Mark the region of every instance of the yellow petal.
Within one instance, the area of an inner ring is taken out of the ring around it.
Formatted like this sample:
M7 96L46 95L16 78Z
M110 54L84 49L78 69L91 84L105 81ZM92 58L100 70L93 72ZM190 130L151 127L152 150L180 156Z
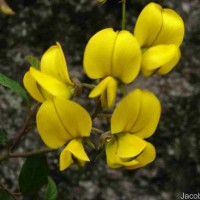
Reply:
M71 140L67 146L66 149L68 149L68 151L70 151L75 157L76 158L82 161L90 161L90 160L87 155L85 151L82 143L82 139L81 138L77 138L72 140Z
M41 102L45 101L45 97L44 97L40 87L35 80L31 75L29 71L28 70L24 76L23 80L24 86L31 96L38 101Z
M140 138L136 136L133 134L126 133L124 134L118 134L118 146L117 153L120 159L129 158L133 158L139 155L144 149L146 145L146 142Z
M39 133L41 137L45 144L51 148L55 149L60 147L63 145L72 138L70 135L70 134L66 129L66 124L63 124L63 121L61 121L60 116L59 116L53 100L48 100L43 103L38 111L36 118L37 126ZM65 108L65 104L61 105Z
M164 9L159 5L155 3L149 3L142 11L137 20L134 32L135 36L139 42L141 46L146 48L152 46L162 44L174 44L178 46L182 43L184 35L184 24L182 18L174 11L170 9Z
M118 144L117 137L114 137L116 138L112 138L108 143L107 142L105 147L106 153L106 157L108 166L112 168L119 168L123 166L130 166L139 164L139 162L138 161L134 159L129 161L124 161L121 159L120 158L118 154Z
M159 69L157 73L161 75L164 75L170 72L174 67L175 66L176 66L180 59L181 55L180 49L178 48L172 60L165 64L160 68Z
M106 158L108 166L112 168L119 168L123 166L124 165L120 164L120 161L118 156L117 155L117 145L118 147L117 141L114 137L112 140L107 143L106 143L105 147L106 153Z
M67 148L66 146L62 152L61 151L60 158L60 162L59 160L60 164L60 171L62 171L68 168L68 166L69 168L71 164L73 164L72 154L71 153Z
M117 78L123 82L124 83L129 83L133 81L139 73L141 61L141 52L139 44L133 35L129 32L125 30L123 30L118 33L115 43L113 47L113 52L111 64L111 72L112 76Z
M6 2L5 0L0 0L0 12L1 12L7 15L15 15L15 13L12 9Z
M118 82L113 78L111 78L109 82L108 82L106 94L107 100L107 108L111 108L112 107L114 103L116 98L117 88Z
M137 119L134 125L130 131L135 135L141 138L147 138L151 136L155 131L157 127L160 118L161 112L161 106L159 101L157 97L152 93L148 91L142 91L140 106L140 111L138 115Z
M107 85L108 87L108 82L113 78L109 76L110 77L107 77L104 79L91 91L89 95L89 98L94 98L99 96L106 91Z
M154 132L158 124L160 118L161 108L160 102L154 94L148 91L141 91L140 89L136 89L122 99L117 106L113 113L111 120L111 130L112 134L123 133L128 132L134 134L139 137L142 138L146 138L151 136Z
M41 72L42 72L51 76L59 80L64 83L69 85L73 85L73 84L69 77L66 61L65 59L61 45L57 42L56 45L51 46L44 54L42 57L41 62Z
M174 44L178 46L180 46L183 40L184 36L184 23L181 17L174 11L170 9L163 9L162 12L162 19L163 17L162 27L156 39L152 45L165 44Z
M168 64L169 63L174 64L178 63L173 61L176 60L177 62L177 56L178 46L174 45L158 45L148 49L146 52L144 52L142 59L142 72L144 76L149 76L153 74L153 73L164 65ZM170 67L170 69L174 67L175 66L169 65Z
M118 104L116 108L113 113L111 120L111 130L112 134L114 134L122 132L129 132L132 128L134 124L137 119L139 112L140 112L141 100L142 91L140 89L136 89L122 99Z
M75 163L80 167L84 167L86 162L82 160L77 159L76 161L75 159Z
M62 122L62 123L67 131L73 138L78 137L87 137L91 134L90 133L92 126L92 122L89 113L82 107L78 104L72 101L70 101L66 99L60 99L56 98L54 99L54 103L56 110L57 114Z
M52 76L45 74L39 71L32 67L30 69L31 76L41 85L41 87L44 89L50 94L53 96L58 97L63 97L69 99L72 95L71 89L65 84L57 79L52 77Z
M126 166L126 168L132 170L132 169L136 169L144 166L150 163L154 160L156 156L156 152L154 146L150 143L146 142L146 148L144 150L136 159L139 163L140 164L136 164L131 166Z
M86 47L84 54L84 59L83 61L84 69L86 73L89 77L93 79L102 78L106 76L111 74L111 60L113 52L113 48L118 32L114 32L112 28L108 28L100 31L95 34L89 41Z
M162 7L159 5L155 3L149 3L148 5L144 7L137 20L134 31L134 34L136 38L139 42L142 48L143 47L150 47L155 40L160 31L160 30L162 26L162 15L161 10L162 12Z
M119 31L115 32L110 28L104 29L95 34L89 41L86 47L84 55L84 69L86 73L89 77L94 79L98 78L102 78L108 76L112 76L120 80L125 83L130 83L136 77L138 73L140 68L141 58L141 53L139 45L137 41L134 37L130 32L124 30L119 32Z
M93 89L89 95L90 98L92 98L96 97L101 96L102 107L106 108L110 108L114 104L116 96L118 82L112 77L109 76L104 79Z

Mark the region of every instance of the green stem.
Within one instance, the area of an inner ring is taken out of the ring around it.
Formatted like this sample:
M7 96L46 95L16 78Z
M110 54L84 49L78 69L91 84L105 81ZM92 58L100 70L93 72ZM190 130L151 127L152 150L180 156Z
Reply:
M107 131L103 133L100 137L100 143L103 144L108 140L106 139L111 139L112 137L111 131Z
M122 0L122 30L125 30L126 26L126 0Z
M121 86L120 84L120 89L124 97L125 95L126 97L127 92L126 91L125 85L123 83Z
M92 126L92 131L98 133L99 134L103 134L105 132L97 128L93 127Z
M98 116L96 117L101 118L111 118L112 114L110 113L100 113L96 115Z
M8 158L9 156L9 150L5 149L7 150L3 151L3 152L0 156L0 161L2 161Z
M101 102L100 98L98 98L95 108L91 116L92 119L94 119L97 115L101 107Z
M97 85L85 83L82 83L82 87L86 88L90 90L94 89L96 86Z

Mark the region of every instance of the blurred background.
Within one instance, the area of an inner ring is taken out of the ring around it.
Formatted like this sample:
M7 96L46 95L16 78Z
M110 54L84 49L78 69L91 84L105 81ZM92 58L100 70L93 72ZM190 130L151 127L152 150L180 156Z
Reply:
M123 169L115 170L108 168L103 157L81 169L74 166L63 172L58 172L58 156L53 153L48 155L50 174L58 186L58 200L91 200L95 199L104 200L178 200L183 193L200 193L200 106L199 102L200 96L200 9L199 0L176 0L166 1L155 1L163 6L174 9L183 17L185 24L185 38L181 47L182 57L176 68L169 74L161 77L157 75L149 78L139 77L127 88L130 90L136 87L148 89L155 93L161 101L162 107L162 116L157 130L150 140L155 146L157 151L157 158L153 163L143 168L133 171L128 171ZM98 31L106 27L121 28L121 4L116 0L109 0L104 4L98 3L94 0L6 0L16 13L13 17L0 13L0 72L22 84L23 75L29 68L28 62L23 58L27 55L32 55L40 59L45 50L57 41L61 43L66 57L70 74L81 79L81 81L92 81L86 78L82 69L82 62L85 45L91 36ZM26 109L25 104L20 97L10 90L0 85L0 128L4 129L9 139L13 139L24 121ZM17 181L20 169L24 159L11 159L0 163L0 181L14 191L19 191ZM144 6L151 1L145 0L127 0L127 29L132 32L138 15ZM44 145L36 131L31 131L16 151L27 151ZM21 198L27 200L43 199L42 190L36 194ZM108 126L105 122L104 127L106 132ZM4 148L0 146L0 151Z

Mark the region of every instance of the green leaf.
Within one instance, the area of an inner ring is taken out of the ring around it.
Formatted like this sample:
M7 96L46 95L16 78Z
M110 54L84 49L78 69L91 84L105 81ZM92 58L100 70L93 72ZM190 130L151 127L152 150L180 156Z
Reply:
M28 55L24 58L29 62L29 64L37 69L40 69L40 61L36 58L32 56Z
M0 190L0 200L14 200L14 199L11 195L6 192L2 190Z
M45 200L56 200L57 196L57 187L55 183L51 177L48 177L48 184L45 196Z
M46 159L47 158L43 155L38 155L36 156L28 157L22 167L19 177L19 183L20 191L24 194L30 193L38 191L41 187L47 183L48 177L48 167Z
M0 144L4 144L8 143L8 140L4 131L5 130L0 129Z
M13 90L23 98L27 104L28 105L30 106L30 102L27 92L15 81L0 73L0 84Z

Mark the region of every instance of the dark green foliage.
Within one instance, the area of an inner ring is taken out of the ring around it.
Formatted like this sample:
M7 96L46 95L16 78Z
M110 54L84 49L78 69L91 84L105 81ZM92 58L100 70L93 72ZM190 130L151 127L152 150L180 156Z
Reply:
M56 200L57 196L57 187L55 183L51 177L48 177L48 184L45 196L45 200Z
M0 129L0 145L3 144L3 145L7 143L8 141L8 140L4 131L5 130Z
M0 190L0 200L14 200L14 199L11 195L6 192L2 190Z
M28 157L22 167L19 177L19 184L20 190L23 194L32 193L38 191L43 185L47 183L48 179L48 168L46 158L46 157L41 155L39 156Z
M37 68L35 69L40 69L40 61L36 58L33 56L27 55L25 58L29 63L31 66Z
M30 104L29 98L27 93L18 83L11 79L1 73L0 74L0 84L13 90L23 98L27 104L27 105L31 105Z

